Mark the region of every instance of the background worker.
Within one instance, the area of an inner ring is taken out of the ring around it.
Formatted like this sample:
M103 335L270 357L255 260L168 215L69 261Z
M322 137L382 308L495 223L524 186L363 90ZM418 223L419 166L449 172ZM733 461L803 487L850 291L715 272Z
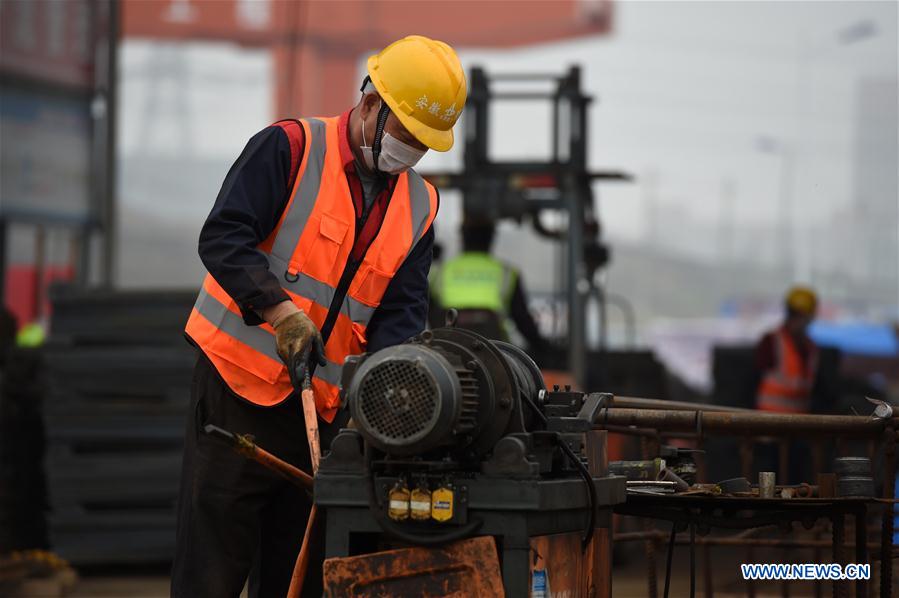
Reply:
M807 331L815 316L817 308L817 298L815 292L806 287L796 286L789 291L785 299L785 319L779 327L765 334L756 345L755 364L759 381L756 397L756 406L758 410L786 413L809 413L817 366L818 350L815 344L809 337Z
M796 286L789 290L784 300L785 318L781 325L763 336L758 343L755 350L756 386L756 409L777 413L810 413L815 385L819 350L808 335L808 329L815 316L818 302L815 292L806 287ZM779 483L797 483L810 479L811 471L810 463L811 457L808 444L801 440L759 446L756 462L760 470L777 471Z
M200 235L199 254L208 272L186 328L186 336L198 349L182 473L176 552L172 574L172 596L196 597L238 597L249 575L250 596L285 596L310 510L310 497L283 479L202 432L205 424L254 435L259 445L306 471L311 471L304 422L293 373L309 366L324 449L345 417L339 410L338 383L344 358L405 341L425 329L428 303L427 280L434 234L432 224L440 202L435 189L410 169L428 150L447 151L453 144L453 127L466 101L466 81L458 57L448 45L416 35L397 41L369 59L360 102L338 117L282 121L254 135L230 170ZM321 596L320 545L312 554L303 594Z
M456 326L467 328L493 339L508 340L508 321L512 321L520 334L528 342L530 351L539 357L547 346L527 305L527 297L520 271L490 255L495 233L495 224L487 220L468 217L461 227L463 252L433 269L430 277L432 304L430 322L432 327L444 326L447 309L456 308L459 312Z

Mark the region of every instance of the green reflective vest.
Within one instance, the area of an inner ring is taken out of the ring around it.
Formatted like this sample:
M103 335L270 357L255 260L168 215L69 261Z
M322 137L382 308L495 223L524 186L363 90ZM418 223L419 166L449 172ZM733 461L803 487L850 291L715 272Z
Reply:
M506 316L509 310L512 294L517 278L517 271L486 253L474 252L465 252L450 260L430 274L432 293L442 309L484 309Z
M36 322L32 322L22 327L18 332L16 336L16 346L24 348L35 348L41 346L45 340L45 333L42 325Z

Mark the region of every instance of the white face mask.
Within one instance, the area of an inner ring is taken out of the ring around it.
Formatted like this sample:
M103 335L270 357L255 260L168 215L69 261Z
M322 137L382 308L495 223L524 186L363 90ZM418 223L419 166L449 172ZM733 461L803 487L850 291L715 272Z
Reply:
M378 169L382 172L392 174L399 174L412 167L424 156L427 150L419 150L404 143L384 131L382 135L381 146L378 162ZM362 118L362 131L363 143L360 147L366 165L370 170L374 170L374 160L371 146L366 146L365 135L365 122Z

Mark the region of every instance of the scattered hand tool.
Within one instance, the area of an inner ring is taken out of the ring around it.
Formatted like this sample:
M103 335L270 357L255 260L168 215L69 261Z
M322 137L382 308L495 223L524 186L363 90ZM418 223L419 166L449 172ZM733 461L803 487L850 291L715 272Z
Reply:
M255 438L249 434L236 434L214 425L208 423L204 428L205 433L226 441L230 443L236 451L247 458L251 459L272 470L303 489L311 491L313 480L312 476L291 464L284 461L255 444Z
M675 488L677 492L686 492L689 488L689 484L676 474L672 469L666 467L659 473L658 480L670 481L675 483Z
M888 419L892 417L897 413L897 409L893 406L885 401L874 399L870 397L865 397L867 401L875 405L875 409L871 416L874 419Z
M747 493L751 490L751 486L748 480L744 477L739 477L725 480L718 482L717 485L720 489L721 493L726 494Z
M760 498L774 498L775 496L776 477L775 472L759 471L759 483L758 485Z
M676 486L675 482L664 480L628 480L626 483L627 493L632 494L670 494L675 492Z
M840 497L852 496L863 497L874 497L874 482L872 474L870 458L864 457L857 457L847 456L834 459L833 468L837 477L836 484L836 495Z

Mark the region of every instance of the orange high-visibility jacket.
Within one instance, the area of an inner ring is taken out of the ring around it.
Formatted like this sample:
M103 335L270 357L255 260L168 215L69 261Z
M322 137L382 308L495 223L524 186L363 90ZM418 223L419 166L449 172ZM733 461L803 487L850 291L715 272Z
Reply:
M776 367L764 373L758 389L756 405L759 410L786 413L809 413L811 394L817 366L817 350L813 343L808 342L808 358L804 359L797 347L795 340L785 328L780 328L774 334Z
M356 213L339 152L338 122L336 118L301 119L307 143L289 202L272 234L258 247L268 258L269 268L294 303L321 329L324 323L355 240ZM337 318L325 345L326 365L315 367L312 383L318 413L325 421L332 421L339 405L338 386L345 358L365 352L367 325L393 276L433 221L437 211L437 192L431 185L410 169L399 176L379 231L372 242L339 307ZM258 405L273 406L286 399L293 391L285 365L277 353L274 332L270 325L247 326L236 303L208 273L186 326L186 334L202 350L234 393Z

